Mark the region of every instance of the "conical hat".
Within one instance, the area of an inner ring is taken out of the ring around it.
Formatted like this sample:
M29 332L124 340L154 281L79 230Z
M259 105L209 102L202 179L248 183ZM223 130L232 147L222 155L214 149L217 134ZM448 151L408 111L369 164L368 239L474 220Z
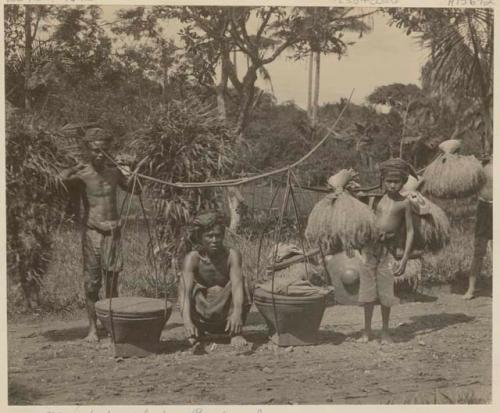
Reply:
M335 300L336 304L345 305L359 305L359 286L360 274L367 269L366 268L359 253L355 250L353 258L347 256L345 252L341 252L337 254L325 257L326 259L326 267L327 271L335 290Z

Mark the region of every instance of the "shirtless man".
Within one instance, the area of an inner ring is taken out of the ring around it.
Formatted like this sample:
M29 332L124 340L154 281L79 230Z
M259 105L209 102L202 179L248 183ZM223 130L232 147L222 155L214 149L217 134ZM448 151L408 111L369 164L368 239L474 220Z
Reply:
M483 262L487 249L488 242L492 240L492 227L493 213L492 209L493 197L493 161L490 159L485 162L484 169L486 177L486 181L480 191L479 196L476 214L476 218L474 242L474 252L469 275L469 284L468 289L463 298L467 300L473 299L475 295L476 281L477 277L481 273Z
M225 229L223 216L214 211L208 211L197 216L193 222L191 238L193 245L193 250L185 257L181 279L179 285L179 303L184 325L188 338L193 345L200 346L199 337L206 333L229 334L231 338L231 345L242 346L248 344L241 334L243 326L251 304L242 273L242 257L239 251L231 248L226 248L223 244Z
M85 340L92 342L98 341L96 320L95 303L98 301L103 275L105 279L105 294L106 298L118 296L117 277L123 266L120 245L120 222L117 207L117 186L131 193L132 187L132 179L126 177L115 167L108 164L104 154L108 149L110 137L102 128L92 128L87 131L83 140L90 161L65 170L60 174L64 184L77 184L81 191L84 209L82 236L84 285L89 324L89 332ZM136 186L136 193L140 192Z
M410 202L399 193L413 169L406 162L399 158L395 158L382 163L380 167L382 182L385 193L376 208L376 225L380 233L379 240L362 250L362 256L368 271L360 276L359 302L364 305L364 331L360 341L367 342L372 339L371 322L375 303L380 302L383 327L381 339L383 343L391 343L389 332L389 321L391 306L399 302L394 295L394 276L403 275L412 249L414 234L413 222ZM405 232L405 246L403 255L396 268L391 268L389 264L391 260L389 254L395 254L397 247L402 241L400 235L403 228Z

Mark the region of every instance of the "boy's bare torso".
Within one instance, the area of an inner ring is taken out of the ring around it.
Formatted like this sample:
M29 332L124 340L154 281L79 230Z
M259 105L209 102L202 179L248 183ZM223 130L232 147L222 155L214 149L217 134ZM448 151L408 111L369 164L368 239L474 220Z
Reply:
M395 240L399 237L401 226L404 224L406 204L408 202L403 196L399 195L393 198L389 197L386 193L382 198L377 205L375 222L378 229L386 238Z

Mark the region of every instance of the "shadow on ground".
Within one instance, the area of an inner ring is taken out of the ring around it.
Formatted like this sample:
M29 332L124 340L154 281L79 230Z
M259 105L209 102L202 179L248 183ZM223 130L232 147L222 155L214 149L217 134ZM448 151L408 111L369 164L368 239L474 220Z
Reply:
M411 317L411 322L400 325L393 330L393 338L395 342L406 342L411 340L421 332L425 331L425 334L437 331L452 325L471 322L475 318L462 313L441 313L437 314L433 314Z
M54 330L48 330L41 333L42 336L51 341L56 341L54 342L63 341L70 341L81 340L85 338L88 333L88 326L81 326L77 327L73 327L64 329ZM99 337L102 338L107 337L105 329L99 329L98 332Z

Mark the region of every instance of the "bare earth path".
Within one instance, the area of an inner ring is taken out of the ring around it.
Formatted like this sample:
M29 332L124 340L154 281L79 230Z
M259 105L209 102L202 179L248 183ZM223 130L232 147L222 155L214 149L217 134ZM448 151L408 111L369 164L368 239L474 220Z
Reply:
M81 341L86 332L85 320L67 321L43 320L9 324L8 341L9 373L9 403L42 405L75 404L117 405L126 404L324 404L409 403L424 399L445 402L454 395L474 392L484 402L491 401L491 342L492 318L491 297L482 297L466 302L458 295L441 292L427 294L427 300L405 303L394 308L392 319L395 343L383 347L377 340L366 344L356 343L355 339L362 326L362 308L336 305L326 310L321 327L321 344L310 347L278 348L267 343L264 323L255 308L250 315L247 331L254 350L241 353L225 344L218 344L205 355L193 355L187 351L183 339L183 331L178 313L174 313L162 333L166 352L141 359L114 360L108 338L104 338L97 346ZM374 318L375 328L380 328L380 314L377 308Z

